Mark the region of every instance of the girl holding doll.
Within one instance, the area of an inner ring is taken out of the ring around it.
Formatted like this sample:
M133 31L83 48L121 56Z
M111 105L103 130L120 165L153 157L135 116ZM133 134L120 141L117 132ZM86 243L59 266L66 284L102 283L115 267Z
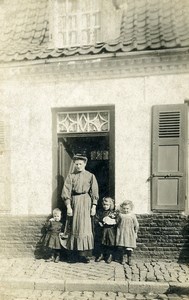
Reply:
M96 262L100 262L101 260L105 259L106 263L110 264L113 258L113 254L115 250L116 234L116 214L114 210L114 201L112 198L108 197L104 197L102 201L102 209L98 211L98 212L95 218L95 222L101 233L100 236L100 255L96 258Z

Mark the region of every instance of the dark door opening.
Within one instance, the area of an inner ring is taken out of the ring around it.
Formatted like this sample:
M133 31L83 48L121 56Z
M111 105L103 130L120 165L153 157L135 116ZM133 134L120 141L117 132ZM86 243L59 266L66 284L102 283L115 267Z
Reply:
M73 155L77 153L82 153L86 155L88 159L88 163L87 164L86 169L95 175L98 182L99 188L99 206L104 196L109 196L113 197L115 195L110 195L111 191L110 186L112 186L111 182L110 173L110 164L109 153L110 149L109 144L109 135L97 136L91 136L85 135L87 136L63 136L58 138L59 152L58 150L59 162L59 174L62 178L62 182L58 182L61 184L60 190L63 188L63 183L68 174L73 171L74 166L72 160Z

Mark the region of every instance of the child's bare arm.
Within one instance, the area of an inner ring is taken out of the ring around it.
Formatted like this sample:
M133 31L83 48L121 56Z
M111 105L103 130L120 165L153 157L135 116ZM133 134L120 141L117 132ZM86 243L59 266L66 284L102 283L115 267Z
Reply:
M134 226L135 232L137 233L139 229L139 224L136 216L135 215L133 216Z

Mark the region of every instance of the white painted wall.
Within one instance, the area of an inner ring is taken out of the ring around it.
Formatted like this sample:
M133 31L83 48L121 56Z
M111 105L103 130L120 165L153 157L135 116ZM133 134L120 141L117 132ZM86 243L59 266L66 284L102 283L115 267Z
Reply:
M61 81L45 82L45 76L40 82L12 81L0 85L4 95L2 109L9 115L10 129L10 173L11 211L12 215L43 214L51 213L52 196L54 192L52 188L52 115L51 108L59 107L105 105L115 104L116 155L115 159L116 191L116 203L118 204L125 199L133 199L136 213L150 213L150 183L146 181L150 174L151 106L158 104L164 104L184 103L184 99L189 98L189 74L181 75L165 75L131 78L65 82Z

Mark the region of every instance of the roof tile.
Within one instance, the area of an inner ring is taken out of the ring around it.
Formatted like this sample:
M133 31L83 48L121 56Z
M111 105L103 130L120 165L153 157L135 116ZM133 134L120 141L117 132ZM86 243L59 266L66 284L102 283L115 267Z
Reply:
M24 60L32 60L53 57L94 54L98 54L104 52L115 52L120 51L124 52L157 49L162 49L178 47L189 47L189 24L188 20L189 10L189 0L128 0L128 10L123 12L122 21L119 38L110 42L103 43L99 43L95 45L83 47L76 47L61 49L49 49L49 24L48 19L49 15L48 6L48 0L18 0L14 2L9 1L11 4L10 11L8 11L8 22L0 21L3 26L3 31L0 32L0 61L4 62Z

